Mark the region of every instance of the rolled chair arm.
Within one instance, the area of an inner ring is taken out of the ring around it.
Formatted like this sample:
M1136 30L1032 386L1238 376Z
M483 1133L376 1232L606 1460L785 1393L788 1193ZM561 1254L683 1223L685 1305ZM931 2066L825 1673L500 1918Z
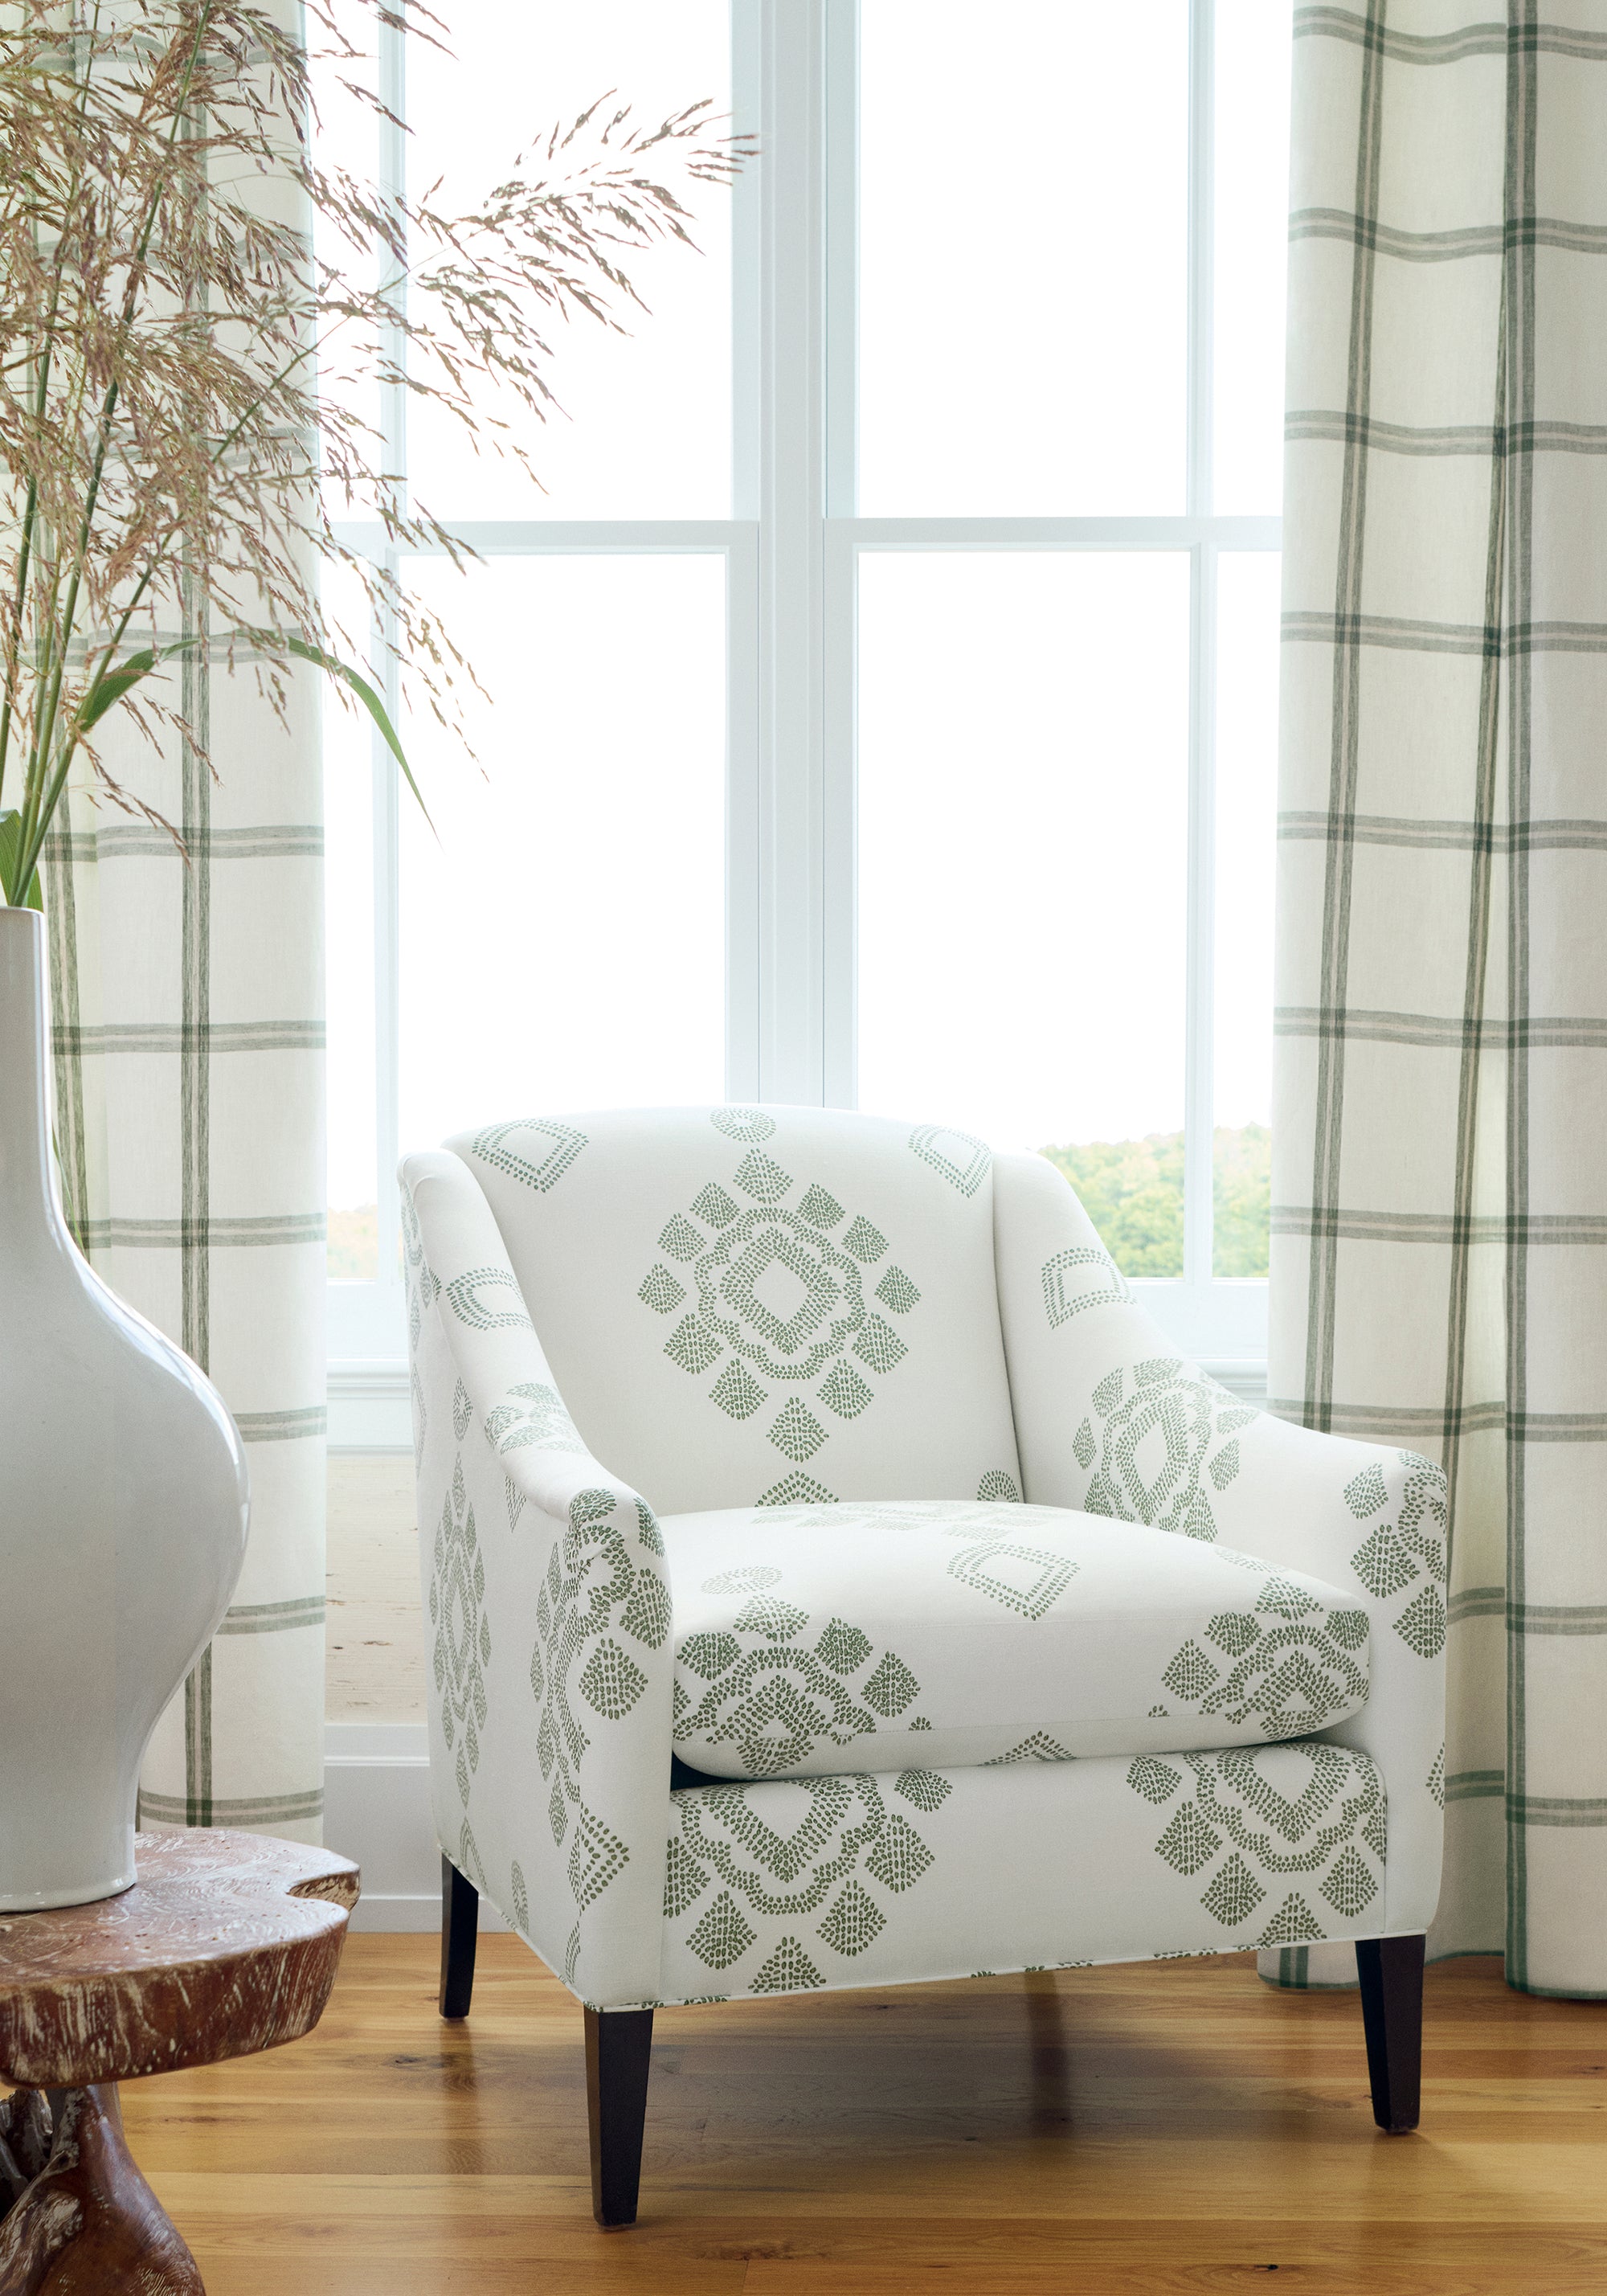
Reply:
M595 2007L626 2006L657 1998L668 1807L672 1678L671 1608L661 1536L649 1504L591 1456L560 1397L493 1215L474 1177L455 1156L439 1152L408 1158L402 1166L404 1238L423 1559L433 1645L432 1789L443 1848L579 1996Z
M1183 1358L1138 1305L1063 1178L1040 1157L999 1157L995 1167L996 1248L1002 1319L1027 1498L1150 1524L1228 1546L1267 1562L1311 1572L1350 1594L1370 1620L1369 1699L1358 1715L1323 1734L1369 1753L1384 1775L1390 1836L1381 1933L1426 1928L1438 1899L1443 1824L1447 1532L1446 1481L1440 1469L1418 1455L1301 1430L1246 1405Z

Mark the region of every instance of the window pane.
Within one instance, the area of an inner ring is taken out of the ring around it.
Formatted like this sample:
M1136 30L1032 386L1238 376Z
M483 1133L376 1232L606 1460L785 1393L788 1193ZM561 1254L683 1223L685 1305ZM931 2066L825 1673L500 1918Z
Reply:
M414 404L409 410L409 463L417 499L444 519L728 516L731 462L730 192L717 185L691 184L683 195L696 250L673 243L618 258L645 309L614 295L610 304L625 336L581 316L547 330L554 354L545 377L562 407L537 426L520 406L480 397L485 413L503 415L529 440L544 493L496 455L474 456L455 425ZM408 67L409 186L415 195L444 176L439 201L463 212L509 174L515 158L610 92L645 127L707 97L724 114L731 102L728 0L588 0L584 8L546 0L499 8L462 1L446 11L450 61L414 42ZM535 171L556 176L567 162L536 154Z
M1275 864L1275 860L1280 560L1274 553L1223 554L1219 562L1216 935L1214 1272L1218 1277L1266 1276L1268 1265Z
M952 1123L1006 1149L1052 1149L1126 1271L1147 1276L1181 1274L1188 722L1188 566L1182 554L867 554L861 570L859 1105L881 1112Z
M429 1145L466 1125L545 1111L720 1098L723 1080L725 562L714 556L522 559L496 562L458 578L442 564L420 569L416 585L464 640L488 696L470 713L478 766L420 712L410 725L414 765L439 834L439 844L410 804L403 809L400 1136L404 1150Z
M324 810L327 1075L328 1271L332 1278L373 1280L377 1274L376 1091L372 743L370 721L353 706L342 707L343 686L328 677L322 681ZM363 660L367 652L367 608L359 586L352 577L327 568L323 575L324 605L347 660Z
M862 0L859 509L867 515L1172 513L1185 506L1188 16L1185 0L1155 0L1143 10L1069 5L1054 0Z
M1291 0L1232 0L1216 11L1215 414L1215 495L1218 512L1233 514L1275 514L1281 504L1290 119Z

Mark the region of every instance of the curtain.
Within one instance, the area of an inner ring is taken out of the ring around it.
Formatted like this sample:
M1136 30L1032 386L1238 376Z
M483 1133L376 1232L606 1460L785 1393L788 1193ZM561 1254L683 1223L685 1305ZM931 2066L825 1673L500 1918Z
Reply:
M1538 1993L1604 1998L1607 1989L1607 6L1511 4L1505 21L1452 0L1379 0L1368 8L1296 8L1270 1369L1273 1408L1314 1427L1390 1442L1442 1461L1452 1491L1446 1874L1431 1954L1502 1950L1511 1983ZM1283 1980L1338 1980L1342 1956L1319 1948Z
M56 1136L67 1211L94 1267L110 1286L184 1349L220 1389L248 1447L252 1513L243 1575L220 1631L159 1724L141 1782L143 1824L254 1826L300 1840L318 1840L323 1806L324 1438L324 1242L322 805L316 692L307 671L292 685L288 726L278 723L248 667L230 676L191 667L191 703L219 779L190 747L158 759L125 734L102 744L115 772L183 832L187 861L165 833L74 790L68 824L47 846L45 884L54 1029Z

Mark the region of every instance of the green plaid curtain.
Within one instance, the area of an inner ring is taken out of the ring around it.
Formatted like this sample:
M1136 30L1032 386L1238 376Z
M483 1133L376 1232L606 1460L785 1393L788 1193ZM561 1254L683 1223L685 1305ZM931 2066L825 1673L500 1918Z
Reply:
M316 693L305 672L292 691L289 726L279 725L248 668L231 676L194 668L190 700L221 779L215 783L193 750L160 758L115 727L102 749L118 775L183 832L188 864L164 832L74 791L69 824L47 847L45 888L55 1044L56 1134L68 1211L94 1265L111 1287L186 1349L222 1391L248 1446L252 1521L244 1572L222 1628L158 1726L141 1784L143 1824L240 1825L316 1841L323 1808L324 1439L324 1244L322 808Z
M1443 1459L1454 1495L1446 1882L1431 1952L1503 1950L1515 1986L1573 1997L1607 1997L1607 7L1510 5L1505 22L1443 0L1379 0L1368 8L1296 8L1271 1364L1274 1408L1315 1427L1393 1442ZM1294 1981L1345 1974L1316 1948Z

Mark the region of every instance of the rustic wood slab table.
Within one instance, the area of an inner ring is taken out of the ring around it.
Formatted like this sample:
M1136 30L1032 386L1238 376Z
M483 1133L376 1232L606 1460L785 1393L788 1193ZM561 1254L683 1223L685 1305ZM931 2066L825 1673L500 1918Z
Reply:
M0 2296L69 2296L69 2292L137 2292L137 2296L204 2296L194 2261L125 2146L115 2083L260 2051L302 2037L316 2024L329 1996L360 1877L350 1861L299 1843L210 1828L136 1837L136 1883L122 1895L82 1906L0 1917L0 2077L15 2093L0 2098Z

